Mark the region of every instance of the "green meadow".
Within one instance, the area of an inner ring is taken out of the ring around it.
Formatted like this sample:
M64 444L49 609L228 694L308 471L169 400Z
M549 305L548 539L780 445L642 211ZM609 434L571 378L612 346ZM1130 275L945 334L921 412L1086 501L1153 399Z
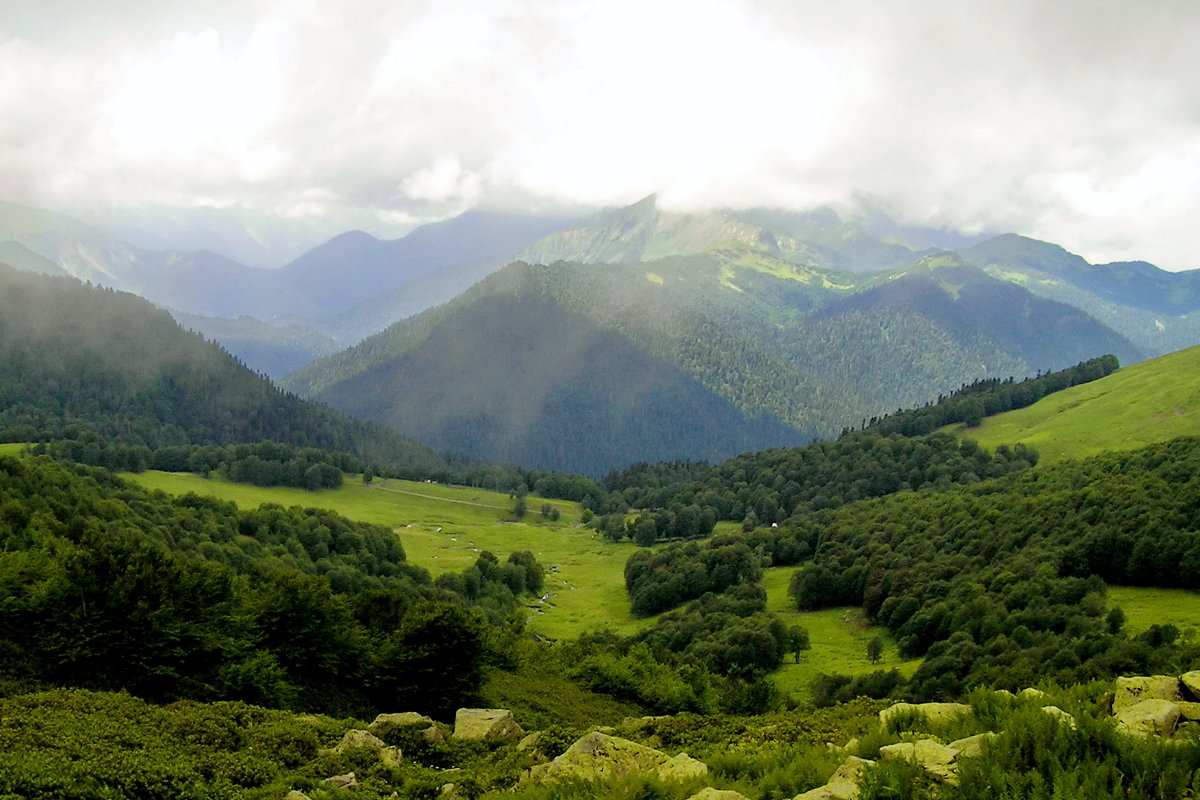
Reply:
M904 676L911 676L920 664L920 659L901 660L895 641L885 629L869 625L859 607L843 607L807 612L797 611L787 592L789 582L797 567L768 568L764 574L768 610L782 617L786 622L799 624L809 631L811 649L801 653L798 664L790 656L773 677L778 688L785 693L807 700L811 681L820 673L835 673L855 676L881 669L898 669ZM866 652L868 641L879 636L884 644L882 659L874 665L868 660Z
M18 455L26 449L29 445L24 443L0 443L0 455Z
M1120 607L1126 615L1125 629L1135 633L1148 629L1151 625L1168 623L1176 625L1180 630L1182 637L1200 638L1200 592L1177 589L1147 588L1120 586L1109 586L1108 591L1108 605Z
M1124 368L1102 379L1051 394L1029 407L985 418L979 427L967 430L961 424L948 428L955 434L969 438L990 449L1002 444L1023 443L1036 449L1045 463L1089 456L1107 450L1130 450L1184 435L1200 435L1200 347L1194 347Z
M630 543L612 544L579 523L581 510L576 503L528 497L529 512L522 522L511 522L512 499L505 494L472 488L379 479L368 485L349 479L340 488L313 492L288 488L263 488L189 474L148 472L125 476L145 486L178 495L192 492L219 497L250 509L264 503L324 507L354 519L388 526L398 533L410 560L435 574L460 570L472 563L484 549L504 559L513 551L531 550L547 568L546 599L530 606L530 630L551 638L572 638L587 630L611 629L626 636L653 624L653 619L633 619L622 580L625 561L638 548ZM767 568L764 573L768 610L809 630L811 649L802 653L797 664L790 658L772 677L782 692L807 700L810 682L820 673L859 675L881 669L898 669L905 677L913 674L921 660L903 660L890 633L865 621L860 608L848 607L809 612L796 611L786 589L796 567ZM1109 603L1123 607L1130 630L1143 630L1155 622L1172 622L1186 635L1200 635L1200 593L1177 590L1110 587ZM882 660L872 665L866 655L867 643L878 635L884 644ZM543 520L539 512L544 501L558 507L562 515L556 523Z
M460 571L474 562L482 550L490 551L504 561L511 552L529 550L547 569L545 597L530 608L530 627L534 632L552 638L571 638L584 631L608 627L619 633L630 634L650 623L632 618L622 579L625 562L637 546L605 542L596 532L579 525L581 510L577 503L528 496L528 515L520 522L512 521L513 500L505 494L481 489L376 478L371 484L349 479L339 488L312 492L285 487L263 488L190 474L148 471L124 476L147 487L178 495L194 492L231 501L243 508L255 508L264 503L319 507L334 511L351 519L388 526L398 533L409 560L435 574ZM542 518L539 510L545 502L559 508L562 517L554 523Z

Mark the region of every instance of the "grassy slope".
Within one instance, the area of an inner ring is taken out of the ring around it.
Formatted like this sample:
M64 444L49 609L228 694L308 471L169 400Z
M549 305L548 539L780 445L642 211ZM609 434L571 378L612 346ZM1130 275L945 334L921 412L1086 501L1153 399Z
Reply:
M811 681L820 673L837 673L855 676L878 670L895 668L909 677L920 665L920 659L905 661L901 659L895 642L886 630L867 623L860 608L852 607L833 608L812 612L797 612L786 591L795 567L782 567L765 570L768 610L780 615L786 622L800 624L810 633L811 650L802 653L798 665L789 659L773 677L777 686L786 693L807 697ZM884 643L883 657L879 663L871 665L866 656L866 644L876 636L881 637Z
M379 479L368 485L349 480L339 489L310 492L298 489L257 487L193 475L152 471L128 477L146 486L176 494L194 492L231 501L246 509L270 503L327 508L355 520L385 525L397 530L410 561L436 574L460 570L474 562L480 550L490 550L503 561L513 551L530 550L547 568L548 602L532 612L531 629L552 638L572 637L584 631L607 627L628 635L649 623L632 619L620 575L635 545L604 543L594 531L577 526L581 512L577 503L529 497L529 515L520 523L504 522L510 515L513 501L505 494L478 489ZM538 511L544 501L559 507L563 515L557 523L543 522Z
M1190 636L1194 639L1200 636L1200 593L1179 589L1172 589L1112 586L1108 590L1109 605L1120 607L1126 615L1126 630L1135 633L1147 629L1153 624L1171 623L1177 626L1184 637Z
M971 439L986 447L1022 442L1035 448L1046 463L1089 456L1105 450L1130 450L1183 435L1200 435L1200 347L1195 347L1123 368L1103 379L1055 393L1028 407L987 418L979 428L966 430L959 424L950 430Z
M341 488L314 492L285 488L261 488L193 475L152 471L130 477L143 485L176 494L190 492L216 496L250 509L266 502L327 508L353 519L389 526L397 530L411 562L437 573L460 570L476 560L478 550L489 549L503 560L512 551L531 550L551 571L546 578L550 602L531 612L530 629L552 638L571 638L585 631L609 628L626 636L653 624L653 619L633 619L622 581L625 562L636 547L630 543L614 544L602 541L593 531L576 526L581 512L577 504L552 500L563 512L558 524L542 523L537 512L543 501L530 497L527 523L505 523L513 502L504 494L478 489L378 479L369 486L349 480ZM800 664L786 664L775 676L781 690L806 697L809 683L820 671L855 675L895 667L907 675L917 668L918 661L902 662L887 631L867 626L857 609L832 609L804 614L791 609L786 588L794 568L767 569L768 609L808 628L813 648L802 655ZM865 656L866 643L877 634L885 639L884 659L872 666ZM723 528L741 527L727 522Z
M18 455L26 448L30 446L24 443L0 443L0 455Z

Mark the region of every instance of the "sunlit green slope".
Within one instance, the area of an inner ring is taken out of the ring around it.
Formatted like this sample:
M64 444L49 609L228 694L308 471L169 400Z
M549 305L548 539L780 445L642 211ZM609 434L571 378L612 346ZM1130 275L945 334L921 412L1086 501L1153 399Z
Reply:
M986 447L1022 442L1037 449L1045 462L1082 457L1106 450L1130 450L1183 435L1200 435L1200 346L1123 368L1105 378L1052 394L1031 406L985 419L980 427L968 430L958 426L956 430Z

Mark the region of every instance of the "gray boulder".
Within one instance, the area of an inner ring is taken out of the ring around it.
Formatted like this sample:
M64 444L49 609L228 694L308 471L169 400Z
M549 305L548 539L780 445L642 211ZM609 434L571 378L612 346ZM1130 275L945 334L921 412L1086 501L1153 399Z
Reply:
M665 753L625 739L598 732L592 732L581 737L566 751L548 763L533 766L523 777L523 781L546 784L575 780L591 781L638 775L655 775L665 780L683 781L707 775L707 765L684 754L672 757Z
M344 774L332 776L321 781L330 784L335 788L344 789L352 789L357 788L357 783L356 774L352 772Z
M1181 720L1188 721L1200 721L1200 702L1180 702L1176 704L1180 711L1181 715Z
M952 749L956 750L958 754L957 759L968 758L974 758L981 755L984 742L989 741L997 737L996 733L989 731L950 742L947 746Z
M910 713L918 713L933 725L944 724L965 715L972 714L971 706L961 703L931 702L918 704L904 703L897 703L879 712L879 718L882 725L887 728L890 720L898 716Z
M1075 718L1071 714L1056 706L1050 705L1042 707L1041 711L1061 723L1072 729L1076 729L1077 725Z
M861 787L862 773L866 768L875 765L874 761L851 756L838 767L830 777L826 784L818 787L796 796L795 800L854 800L859 794Z
M732 790L722 790L711 787L706 787L699 792L691 796L686 800L750 800L740 793Z
M444 742L445 738L442 732L430 717L413 712L379 714L367 729L373 733L382 733L401 728L412 728L419 731L429 740L435 742Z
M1173 735L1180 718L1180 711L1176 704L1164 699L1150 698L1122 709L1113 716L1118 730L1124 733L1145 738L1156 737L1169 737Z
M1180 677L1180 682L1194 700L1200 701L1200 670L1187 672Z
M525 736L525 732L515 720L510 710L502 709L473 709L461 708L456 713L455 726L452 738L464 740L477 740L492 739L519 740Z
M956 784L958 779L956 763L958 751L931 739L922 739L914 742L904 742L880 747L880 758L887 761L906 760L916 762L933 780L950 784Z
M1113 708L1114 715L1145 700L1156 699L1177 702L1183 700L1180 680L1173 676L1158 675L1154 676L1117 677Z
M384 765L390 768L399 767L403 762L402 754L399 748L389 746L367 730L352 730L346 732L341 741L333 750L337 753L341 753L348 749L355 748L363 748L373 751Z

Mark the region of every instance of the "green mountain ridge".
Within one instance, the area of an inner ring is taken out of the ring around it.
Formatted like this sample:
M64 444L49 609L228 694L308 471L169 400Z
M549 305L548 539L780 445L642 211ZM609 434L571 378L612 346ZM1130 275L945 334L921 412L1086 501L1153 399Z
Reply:
M453 331L474 331L470 317L487 297L541 297L549 303L526 307L506 322L489 320L493 346L527 340L521 328L537 324L534 308L567 312L580 326L597 326L616 335L606 347L631 346L652 358L684 370L702 386L733 404L747 420L772 417L807 438L834 435L843 428L901 405L911 405L980 378L1028 374L1069 365L1106 351L1137 361L1140 351L1075 308L1048 301L984 274L952 254L929 255L900 270L873 275L831 272L798 266L773 255L765 247L729 240L702 254L623 264L515 263L495 273L452 302L402 322L343 353L318 361L284 380L288 388L365 417L395 425L407 435L445 442L445 409L469 405L490 410L471 424L494 437L514 436L504 418L521 431L554 385L554 374L578 375L577 354L547 350L525 371L505 379L486 364L459 359L456 373L428 368L410 373L413 363L435 364ZM630 449L623 463L610 441L584 439L581 447L601 447L614 458L605 468L648 458ZM407 396L382 376L403 359ZM420 407L422 397L439 398L419 411L392 414L389 408ZM519 384L532 382L544 389L531 395L521 394ZM595 402L618 405L611 393L597 392ZM567 430L565 419L549 425L551 430Z
M199 335L183 331L165 311L134 295L82 284L73 278L37 276L0 265L0 412L0 436L6 441L36 441L83 428L115 441L152 447L189 444L221 444L273 440L288 444L345 451L379 463L409 464L437 468L446 465L443 457L424 446L377 427L358 422L284 392Z
M1092 264L1057 245L1013 234L1006 234L958 251L962 257L996 277L1021 286L1038 295L1077 306L1128 338L1149 355L1159 355L1200 343L1200 270L1170 273L1145 262L1119 262L1107 264Z

